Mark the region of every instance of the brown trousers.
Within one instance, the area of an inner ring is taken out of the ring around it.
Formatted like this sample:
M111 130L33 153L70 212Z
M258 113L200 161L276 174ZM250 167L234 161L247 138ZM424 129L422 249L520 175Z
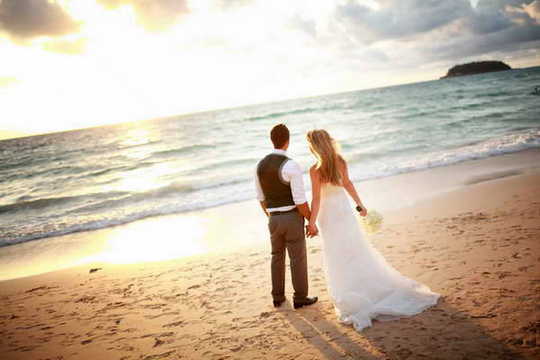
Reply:
M285 248L289 254L292 282L294 290L294 300L301 301L307 297L308 293L308 282L307 267L306 246L304 230L304 219L297 211L288 213L270 216L268 225L271 239L272 257L271 264L272 286L272 292L273 300L278 301L285 301Z

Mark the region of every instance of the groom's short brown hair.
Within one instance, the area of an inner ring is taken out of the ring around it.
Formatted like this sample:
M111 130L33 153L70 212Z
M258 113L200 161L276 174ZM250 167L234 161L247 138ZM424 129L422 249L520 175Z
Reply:
M272 128L270 135L274 148L282 148L289 139L290 136L288 128L283 124L278 124Z

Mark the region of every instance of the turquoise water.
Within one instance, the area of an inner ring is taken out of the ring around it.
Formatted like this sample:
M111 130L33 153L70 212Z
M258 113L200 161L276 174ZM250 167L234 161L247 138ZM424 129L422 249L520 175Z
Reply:
M255 198L252 176L257 161L272 149L267 134L273 125L282 122L287 124L292 134L290 154L307 169L313 161L305 140L305 132L315 128L325 128L341 143L343 155L349 160L351 176L357 181L452 164L466 160L494 156L540 146L540 97L531 94L534 87L540 84L540 67L330 95L145 121L0 141L0 246L79 231L101 228L158 215L185 212Z

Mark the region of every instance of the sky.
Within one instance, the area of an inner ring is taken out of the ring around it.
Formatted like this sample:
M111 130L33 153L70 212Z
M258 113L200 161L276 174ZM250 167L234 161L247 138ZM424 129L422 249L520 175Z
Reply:
M167 116L178 114L436 79L445 74L451 65L481 60L502 60L514 68L540 65L540 0L217 0L0 0L0 138L5 138Z

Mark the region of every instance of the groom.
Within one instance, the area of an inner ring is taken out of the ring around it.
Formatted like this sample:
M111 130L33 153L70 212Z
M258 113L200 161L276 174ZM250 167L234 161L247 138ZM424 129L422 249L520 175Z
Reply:
M308 297L308 285L306 247L304 231L304 218L310 219L310 211L305 194L301 168L296 162L288 158L286 151L289 145L289 130L283 123L272 128L270 136L275 149L258 163L255 180L258 199L263 210L269 219L268 225L270 233L272 253L271 267L273 307L280 307L285 300L285 249L289 252L291 274L294 291L293 303L295 309L316 303L318 299L317 297ZM317 233L308 233L308 236L315 236Z

